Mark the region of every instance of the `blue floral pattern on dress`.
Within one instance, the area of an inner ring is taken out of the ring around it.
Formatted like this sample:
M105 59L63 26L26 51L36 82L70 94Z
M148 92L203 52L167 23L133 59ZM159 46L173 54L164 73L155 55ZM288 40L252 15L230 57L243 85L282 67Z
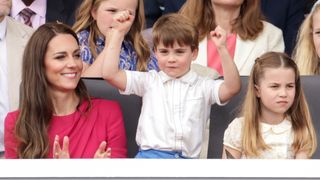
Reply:
M137 62L138 58L133 46L131 42L126 40L124 40L121 45L120 58L119 68L122 69L127 70L131 70L135 71L137 68ZM94 60L93 54L91 53L89 45L89 32L88 30L85 30L81 31L77 34L79 39L80 49L80 54L81 58L84 62L88 64L92 64ZM159 71L157 60L152 52L151 51L151 55L149 61L147 65L147 69L148 71L153 70ZM97 54L101 54L100 53L103 49L105 45L104 39L100 36L96 41L96 50Z

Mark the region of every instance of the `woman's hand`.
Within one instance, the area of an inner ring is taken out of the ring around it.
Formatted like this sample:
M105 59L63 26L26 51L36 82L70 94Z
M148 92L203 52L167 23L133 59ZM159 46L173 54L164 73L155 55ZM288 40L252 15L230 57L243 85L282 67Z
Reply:
M111 156L111 148L107 148L107 144L104 140L99 146L94 156L94 158L110 158Z
M68 136L65 136L63 139L62 149L60 146L59 141L59 137L60 136L56 135L54 140L53 149L53 158L59 159L70 158L69 149L69 140Z

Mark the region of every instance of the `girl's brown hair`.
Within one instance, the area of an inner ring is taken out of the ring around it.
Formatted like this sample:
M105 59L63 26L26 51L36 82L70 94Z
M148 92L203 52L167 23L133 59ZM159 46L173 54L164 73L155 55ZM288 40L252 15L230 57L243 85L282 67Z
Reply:
M244 120L242 143L244 154L251 157L258 157L260 152L269 148L265 143L261 135L259 121L261 117L261 101L256 95L255 91L255 86L259 84L260 80L263 78L267 68L288 68L293 70L295 74L295 95L293 104L285 114L290 117L294 134L294 140L292 146L294 152L305 151L310 158L315 151L317 144L316 136L308 106L301 85L299 71L294 61L290 57L283 53L275 52L269 52L256 59L255 63L252 70L249 78L248 87L243 106L242 113Z
M34 32L27 44L24 52L22 70L21 95L19 110L20 110L15 127L15 134L19 143L17 150L17 154L19 158L47 158L49 151L48 126L53 114L53 106L51 98L48 91L49 84L46 78L44 61L49 42L56 36L59 34L70 34L78 41L77 35L66 25L55 23L49 23L41 26ZM80 99L80 104L85 100L89 102L89 105L85 111L89 110L91 106L90 99L86 88L83 82L80 80L75 90L76 93Z

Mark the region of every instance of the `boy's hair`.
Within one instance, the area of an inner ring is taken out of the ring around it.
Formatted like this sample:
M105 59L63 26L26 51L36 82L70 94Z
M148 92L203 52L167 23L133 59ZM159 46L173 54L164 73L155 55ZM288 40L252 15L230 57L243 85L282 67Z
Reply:
M319 64L320 59L316 51L316 49L313 40L313 22L314 16L320 12L320 3L316 3L313 7L312 11L309 14L305 19L301 26L299 30L296 46L293 53L293 56L301 73L301 75L319 75L320 73L320 62Z
M310 158L315 151L317 142L316 140L316 136L308 106L301 86L299 71L294 61L286 54L277 52L269 52L256 59L252 70L249 79L247 92L242 110L242 114L244 118L244 125L242 130L243 134L242 141L243 153L247 156L254 157L258 157L261 151L268 149L268 145L264 142L260 132L259 120L261 117L261 101L256 95L256 87L264 76L267 68L277 69L278 68L284 68L293 69L295 76L295 97L292 106L287 110L286 114L291 121L294 134L294 138L292 146L293 152L305 151Z
M173 46L176 41L180 46L183 45L187 45L191 46L191 50L194 51L192 50L198 49L198 32L196 28L193 23L184 16L176 13L170 13L172 14L167 14L159 18L154 25L152 35L153 36L154 50L161 42L165 47Z

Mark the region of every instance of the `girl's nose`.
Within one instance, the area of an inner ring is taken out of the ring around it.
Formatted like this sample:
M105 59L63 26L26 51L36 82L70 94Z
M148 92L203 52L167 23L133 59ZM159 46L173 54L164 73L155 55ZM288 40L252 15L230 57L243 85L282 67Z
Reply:
M287 89L285 88L281 88L279 94L281 97L286 97L287 95Z

